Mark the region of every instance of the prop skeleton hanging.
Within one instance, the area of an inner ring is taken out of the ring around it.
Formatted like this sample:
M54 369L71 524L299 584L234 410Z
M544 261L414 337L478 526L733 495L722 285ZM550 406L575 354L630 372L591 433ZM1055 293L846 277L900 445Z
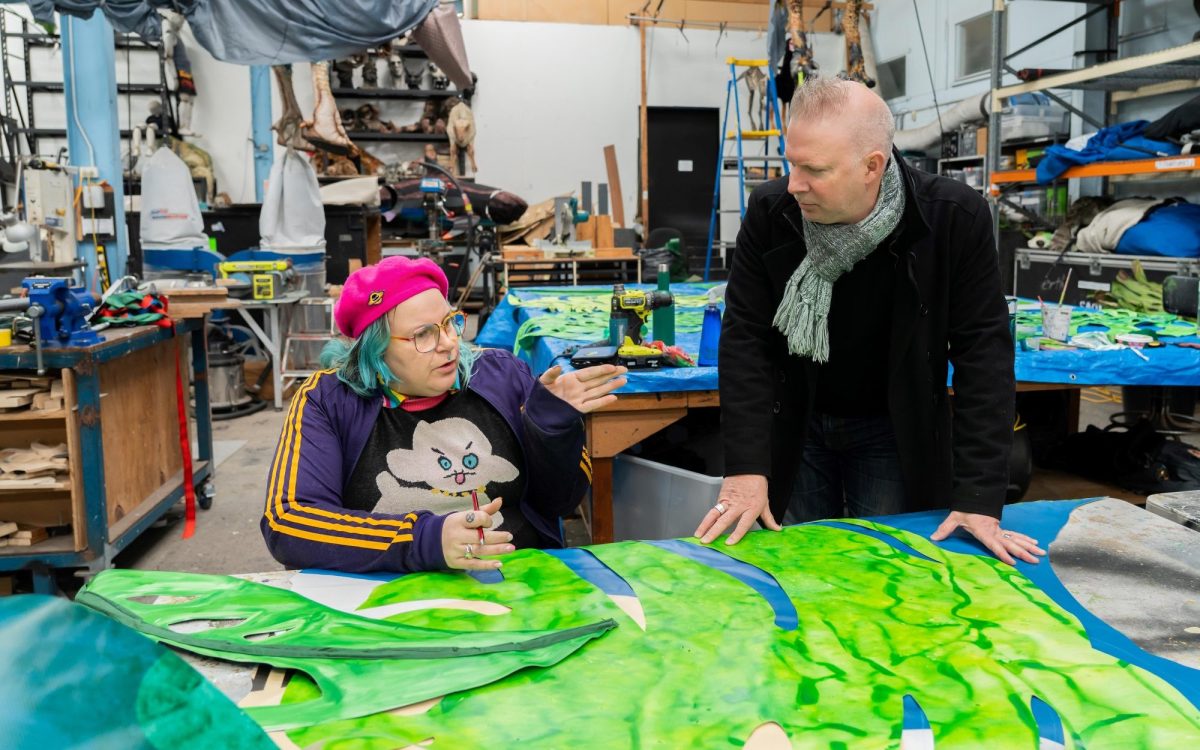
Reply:
M475 156L474 141L476 132L475 121L472 110L465 102L460 101L449 110L446 127L450 145L451 168L455 176L462 176L459 167L459 155L460 149L465 149L472 175L478 171Z
M789 34L793 49L791 74L796 83L801 84L809 78L817 77L819 68L812 49L808 41L806 23L804 16L804 0L788 0L788 24Z
M178 128L176 132L181 136L193 136L198 135L191 130L191 124L194 101L197 92L192 74L190 61L180 37L185 18L182 14L171 10L162 10L162 45L160 52L163 60L169 62L175 73L175 91L178 97Z
M847 67L846 78L862 83L868 87L874 87L876 82L867 72L863 50L859 23L860 17L863 12L862 0L848 0L842 16L842 26L847 44Z
M766 102L767 79L765 74L761 68L755 66L749 68L737 77L745 81L748 90L747 109L751 129L758 130L766 127L766 123L760 123L758 115Z

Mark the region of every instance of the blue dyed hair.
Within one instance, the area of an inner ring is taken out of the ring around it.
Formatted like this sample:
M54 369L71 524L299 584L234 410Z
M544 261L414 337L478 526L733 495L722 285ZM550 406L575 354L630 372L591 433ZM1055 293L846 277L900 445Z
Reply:
M403 385L391 371L384 359L384 354L391 341L390 315L384 315L369 325L357 339L337 337L329 341L324 347L319 358L322 369L335 369L339 379L362 397L371 397L385 393L388 384L398 383L402 393ZM456 387L463 390L467 387L476 357L476 351L460 337Z

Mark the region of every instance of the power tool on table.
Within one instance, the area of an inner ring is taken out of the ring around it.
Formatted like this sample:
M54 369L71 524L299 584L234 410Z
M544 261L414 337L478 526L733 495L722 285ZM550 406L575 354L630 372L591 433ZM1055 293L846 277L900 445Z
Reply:
M217 264L222 279L229 279L238 273L250 276L250 286L253 300L271 300L283 296L295 275L290 260L248 260L244 261L224 261ZM245 296L236 294L237 286L230 289L231 296Z
M42 349L61 347L84 347L99 344L103 340L87 321L98 304L97 297L83 287L71 287L71 278L43 277L28 277L22 283L27 296L0 300L0 313L12 312L21 313L27 318L36 352L38 373L44 375L45 369L42 360ZM17 318L13 324L14 330L22 325L22 318Z
M643 328L647 323L653 310L673 304L673 295L667 291L626 290L623 284L616 284L613 288L610 311L609 336L607 341L580 348L571 358L572 365L578 368L599 364L617 364L632 369L658 369L662 364L664 354L658 349L644 345Z

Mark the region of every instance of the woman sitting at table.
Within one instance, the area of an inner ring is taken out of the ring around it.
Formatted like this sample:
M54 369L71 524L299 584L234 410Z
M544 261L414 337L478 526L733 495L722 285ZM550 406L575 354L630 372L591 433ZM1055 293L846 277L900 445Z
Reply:
M557 366L536 379L526 364L504 350L473 351L461 339L466 315L447 304L447 277L432 260L392 257L350 275L333 313L343 337L330 342L322 353L324 370L307 379L294 396L270 470L262 532L273 556L286 567L335 569L349 572L500 568L501 562L490 558L524 547L562 547L561 516L574 511L590 484L591 464L585 448L582 416L617 399L611 392L625 383L624 368L606 365L564 374Z

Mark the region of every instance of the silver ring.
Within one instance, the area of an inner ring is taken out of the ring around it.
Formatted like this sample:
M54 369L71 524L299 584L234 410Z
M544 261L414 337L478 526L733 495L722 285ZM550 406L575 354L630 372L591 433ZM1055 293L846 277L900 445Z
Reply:
M1012 534L1007 532L1002 532L1001 536L1006 539L1010 539L1012 538Z
M468 543L464 545L465 547L465 558L470 559L475 557L474 550L471 544Z
M722 502L718 502L714 507L715 511L716 509L720 515L723 515L728 509L726 505Z

